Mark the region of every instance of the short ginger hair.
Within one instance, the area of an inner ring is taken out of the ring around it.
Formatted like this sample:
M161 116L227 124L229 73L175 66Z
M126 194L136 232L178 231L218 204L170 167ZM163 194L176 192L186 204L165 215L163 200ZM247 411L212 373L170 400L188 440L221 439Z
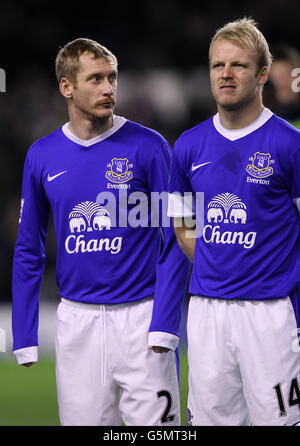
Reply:
M79 57L86 52L93 54L94 58L102 58L108 62L114 64L117 68L118 64L116 56L104 46L93 40L86 38L78 38L68 43L61 49L57 55L55 63L57 81L59 82L64 76L73 83L76 83L76 78L79 68Z

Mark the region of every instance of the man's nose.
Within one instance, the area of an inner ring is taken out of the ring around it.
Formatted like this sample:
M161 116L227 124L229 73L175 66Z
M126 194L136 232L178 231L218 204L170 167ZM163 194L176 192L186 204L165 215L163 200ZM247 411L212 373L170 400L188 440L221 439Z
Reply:
M103 94L109 95L110 96L114 94L114 91L112 85L109 81L108 79L105 79L103 87Z
M229 64L225 64L222 72L222 78L231 78L232 76L232 70L230 65Z

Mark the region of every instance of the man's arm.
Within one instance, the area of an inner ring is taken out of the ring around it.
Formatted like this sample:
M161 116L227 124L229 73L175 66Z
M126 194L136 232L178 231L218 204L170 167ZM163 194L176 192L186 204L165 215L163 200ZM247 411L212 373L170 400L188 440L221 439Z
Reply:
M169 145L165 142L153 157L151 165L148 169L148 183L151 192L158 192L164 196L162 208L156 203L156 210L159 217L159 224L162 234L163 244L163 248L157 263L156 272L156 282L152 318L149 330L148 345L150 349L157 353L162 353L171 350L175 350L178 344L182 305L186 290L191 264L182 252L176 240L174 229L170 221L167 216L167 203L168 199L167 188L171 158L171 150Z
M196 231L192 225L191 221L187 222L187 219L181 218L173 218L174 229L176 236L178 244L184 253L191 262L193 262L195 249L196 239ZM152 349L156 353L166 353L171 349L164 347L154 346L148 348ZM185 225L185 222L188 223L188 226Z
M32 160L29 153L26 158L23 175L22 194L22 205L17 240L15 246L12 277L12 294L13 292L12 309L13 350L19 365L25 365L28 367L38 360L38 330L39 296L45 262L45 249L49 215L49 205L44 192L37 162L37 157Z
M182 306L185 295L191 264L178 245L173 227L164 228L164 243L163 250L158 261L156 271L156 282L152 320L150 325L148 345L157 353L163 353L171 350L175 350L179 341L179 334Z
M192 219L189 219L189 223L190 224L186 225L187 221L186 218L179 217L181 218L173 218L174 229L179 246L191 262L193 262L194 256L196 238L196 234L195 227L191 226L190 221Z
M173 252L166 250L169 253L165 265L164 275L161 276L162 283L165 283L167 299L162 299L162 305L156 305L160 310L161 319L165 318L166 322L170 317L175 321L174 327L178 327L175 331L168 331L173 334L173 338L177 339L176 344L173 340L173 346L176 346L179 340L179 326L182 306L191 267L190 261L193 257L195 242L194 236L190 226L186 234L181 231L179 238L183 248L187 243L189 248L186 255L176 239L175 231L171 220L172 231L174 240L173 247ZM176 154L176 143L170 157L172 156L172 162L170 167L168 191L168 209L167 213L168 217L180 217L180 224L183 216L186 218L194 215L193 206L193 197L191 188L185 172L182 167L183 163L178 159L178 154ZM168 346L163 342L151 344L157 347L153 350L162 353L165 351L162 347ZM183 200L183 192L188 192L187 201ZM150 329L155 327L155 322L153 317ZM192 235L192 239L186 243L183 241ZM156 334L150 332L150 336ZM178 228L182 227L181 223Z

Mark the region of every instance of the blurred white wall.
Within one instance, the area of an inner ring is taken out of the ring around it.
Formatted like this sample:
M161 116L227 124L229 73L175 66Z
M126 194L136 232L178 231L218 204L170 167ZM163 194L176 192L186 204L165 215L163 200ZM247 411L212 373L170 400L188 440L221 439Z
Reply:
M59 302L57 300L57 304L43 303L40 304L39 333L39 351L40 355L54 355L55 343L55 323L56 309ZM12 340L11 317L11 306L3 303L0 307L0 361L6 359L14 359L14 356L12 352L12 347L13 343Z

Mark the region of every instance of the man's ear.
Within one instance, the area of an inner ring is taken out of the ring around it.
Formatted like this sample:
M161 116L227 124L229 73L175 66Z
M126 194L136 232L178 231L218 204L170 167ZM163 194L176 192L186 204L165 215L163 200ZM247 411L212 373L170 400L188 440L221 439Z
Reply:
M258 74L259 80L259 85L264 86L265 83L267 82L269 74L269 71L267 66L265 66L260 69Z
M59 88L62 95L67 99L71 99L73 95L73 91L74 87L73 83L68 79L66 77L62 77L62 78L59 83Z

